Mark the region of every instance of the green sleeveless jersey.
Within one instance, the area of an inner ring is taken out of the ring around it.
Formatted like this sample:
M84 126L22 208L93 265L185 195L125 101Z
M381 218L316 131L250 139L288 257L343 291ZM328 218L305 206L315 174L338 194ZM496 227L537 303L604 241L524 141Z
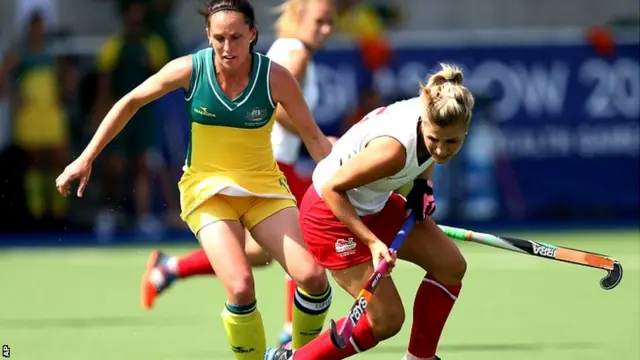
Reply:
M246 129L253 129L262 127L269 123L275 111L276 105L272 97L270 87L270 76L271 60L265 56L257 53L252 53L252 66L251 75L247 86L240 96L234 99L228 98L219 86L215 73L213 48L208 48L199 51L192 56L193 67L189 89L185 97L191 121L199 124L206 125L230 127Z

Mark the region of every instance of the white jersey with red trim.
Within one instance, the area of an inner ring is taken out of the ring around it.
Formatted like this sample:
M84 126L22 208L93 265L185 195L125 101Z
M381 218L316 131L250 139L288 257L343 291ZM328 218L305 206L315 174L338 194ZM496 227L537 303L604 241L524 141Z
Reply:
M364 150L368 143L374 139L385 136L394 138L404 146L407 155L404 167L395 175L346 191L350 201L360 216L376 213L382 210L393 191L413 180L434 163L432 157L419 166L417 155L418 137L418 125L422 107L421 100L417 97L411 99L397 102L384 108L377 109L368 114L365 118L347 131L334 145L330 154L317 165L313 175L313 185L320 197L323 185L337 172L339 168L355 155Z
M301 138L296 134L291 132L286 129L276 121L273 126L271 138L275 158L278 162L291 165L295 163L299 157L300 147L302 143ZM304 97L310 110L313 111L317 104L319 99L319 89L318 80L314 63L310 60L307 65L305 76L301 84ZM266 56L277 63L289 56L290 52L298 50L304 49L305 45L299 40L294 38L281 38L274 41L267 53Z

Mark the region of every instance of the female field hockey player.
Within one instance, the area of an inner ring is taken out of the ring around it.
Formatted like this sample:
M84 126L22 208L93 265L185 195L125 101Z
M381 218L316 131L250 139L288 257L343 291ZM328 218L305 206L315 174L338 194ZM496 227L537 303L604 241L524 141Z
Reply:
M278 38L271 46L267 53L267 57L288 69L301 84L307 105L313 110L318 102L319 90L318 80L312 58L314 52L323 46L331 33L334 17L334 8L331 0L287 0L278 9L280 16L275 25ZM204 250L199 249L182 257L168 256L158 251L153 251L147 262L147 269L142 280L142 306L147 309L152 307L156 297L169 287L177 279L183 279L198 275L211 275L215 274ZM285 111L281 107L276 113L276 121L273 126L271 138L275 158L280 169L285 175L289 187L299 205L311 182L300 178L293 169L298 158L302 141L295 126ZM285 325L279 342L284 343L291 341L291 326L296 283L286 274L285 315ZM273 258L247 234L245 250L252 266L264 266L270 263Z
M417 97L375 110L353 127L335 143L330 155L318 164L313 174L313 185L307 192L300 207L300 221L305 241L317 262L329 270L337 283L353 297L357 296L381 259L385 259L393 266L396 257L387 248L406 219L406 210L411 210L419 220L397 253L399 258L416 264L428 272L421 281L414 302L412 332L405 360L437 359L435 353L442 330L461 288L461 281L466 269L466 262L456 246L429 217L436 208L430 179L434 163L446 163L460 150L469 127L474 100L469 90L462 86L463 74L458 68L442 64L442 70L430 78ZM356 325L350 344L344 350L333 346L328 330L299 350L270 349L264 359L327 360L343 359L372 348L379 342L394 336L401 329L405 316L401 299L390 276L381 280L372 300L368 304L365 315ZM412 179L414 184L406 200L393 191Z
M117 102L104 119L94 137L81 156L68 166L57 180L57 188L64 196L68 195L71 180L81 180L76 194L81 197L87 185L93 160L125 125L137 109L167 93L179 88L185 89L188 110L191 116L191 138L183 175L179 183L183 218L198 239L226 291L227 299L222 316L229 343L237 360L261 360L266 349L264 329L260 313L257 308L253 276L249 260L244 249L244 230L248 229L256 241L279 262L298 285L296 296L298 309L293 316L293 341L298 347L316 337L323 325L331 300L331 291L324 269L315 264L302 239L295 199L275 161L270 140L276 106L280 105L288 114L314 160L319 161L330 152L331 144L314 122L297 81L288 70L252 50L258 36L253 8L247 0L212 0L206 10L206 31L211 47L173 61Z

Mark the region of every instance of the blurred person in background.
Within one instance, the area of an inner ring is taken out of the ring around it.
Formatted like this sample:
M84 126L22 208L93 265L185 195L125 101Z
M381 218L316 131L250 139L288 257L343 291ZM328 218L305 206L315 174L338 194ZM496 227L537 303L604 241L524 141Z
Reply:
M181 54L175 34L177 33L174 28L171 22L175 4L175 0L150 0L147 24L150 31L160 36L164 40L170 58L174 58L180 56Z
M315 67L312 59L313 53L324 45L331 33L335 14L332 0L288 0L277 8L280 16L275 25L278 38L271 46L267 54L269 58L288 69L296 78L301 85L306 101L312 111L317 104L319 95L318 80ZM144 308L151 308L156 298L176 280L199 275L215 275L204 250L200 249L181 257L168 256L158 251L152 252L148 262L151 266L142 278L142 303ZM299 203L312 182L300 178L295 172L294 167L301 149L302 141L292 121L281 106L276 112L271 138L275 158L280 169L286 177L288 186ZM292 340L291 332L296 284L287 274L286 279L285 324L280 338L280 343L286 343ZM246 233L246 249L253 266L263 266L269 264L273 258Z
M369 71L374 72L388 64L390 60L392 53L391 47L384 35L385 23L378 10L371 5L358 0L341 0L336 3L337 11L337 31L348 36L353 38L360 50L363 61Z
M369 87L362 90L360 93L359 99L354 109L350 112L347 115L343 120L343 124L342 132L344 133L368 114L375 109L384 105L381 94L377 90L375 87Z
M176 32L171 22L176 2L175 0L113 0L123 18L126 17L128 7L132 4L143 4L146 8L145 24L148 32L153 33L161 37L164 41L170 58L172 59L182 54L178 48L177 38L174 35Z
M14 0L15 4L15 24L20 35L23 36L28 29L28 25L34 12L38 12L42 19L44 26L45 33L53 33L57 31L59 26L59 22L58 5L56 0Z
M56 173L62 170L68 158L68 125L67 116L63 107L63 91L69 90L62 61L49 52L44 19L40 11L33 11L29 16L22 41L8 51L0 66L0 84L9 81L9 95L15 145L27 154L27 169L23 179L27 205L32 217L37 221L48 219L55 223L64 220L67 212L67 200L55 194L55 188L52 184Z
M100 49L97 59L97 69L99 73L97 84L97 97L92 116L92 129L96 128L102 119L117 100L123 97L164 65L169 59L167 47L161 37L156 34L148 32L145 25L147 7L146 0L128 1L123 10L123 32L112 35ZM149 154L155 144L157 137L157 130L153 108L150 106L142 108L135 114L130 126L126 127L114 140L107 149L106 165L103 170L102 193L102 207L96 219L96 229L98 236L104 239L112 236L118 224L116 208L120 205L119 189L128 163L134 175L133 186L133 206L138 228L142 232L148 235L157 235L161 228L160 222L152 216L151 211L150 185L151 185Z

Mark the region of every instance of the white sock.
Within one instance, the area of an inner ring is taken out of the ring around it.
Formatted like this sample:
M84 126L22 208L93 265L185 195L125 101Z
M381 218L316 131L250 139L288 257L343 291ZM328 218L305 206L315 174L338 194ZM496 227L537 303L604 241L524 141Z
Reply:
M162 271L156 268L152 270L150 277L150 281L156 288L160 288L164 283L165 281L165 277Z
M175 257L171 257L166 263L166 267L169 272L173 275L177 275L177 270L178 258L174 256Z
M288 334L292 334L292 323L285 323L283 327L283 332L284 332Z

